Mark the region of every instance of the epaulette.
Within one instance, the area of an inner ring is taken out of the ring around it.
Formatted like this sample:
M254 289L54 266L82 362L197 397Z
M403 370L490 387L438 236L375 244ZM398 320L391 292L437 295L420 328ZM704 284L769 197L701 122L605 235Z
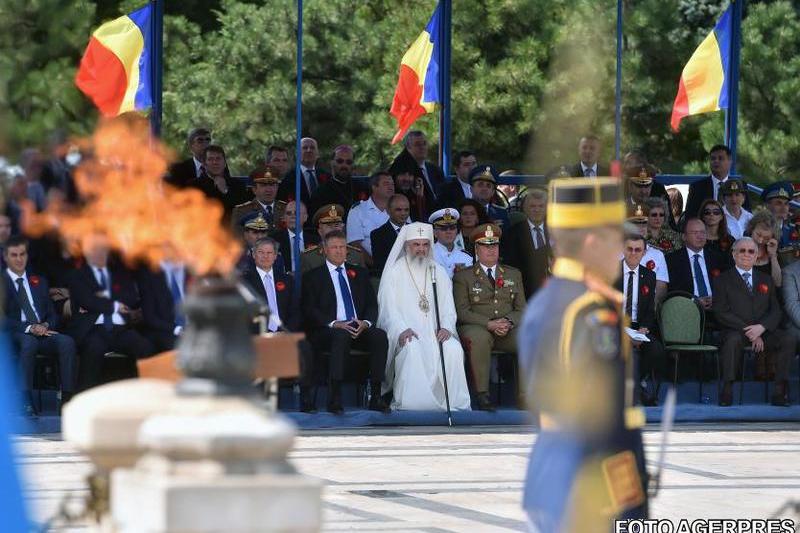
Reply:
M252 203L253 201L254 200L250 200L248 201L237 205L233 208L245 207Z
M305 254L314 251L318 250L320 247L320 246L315 244L308 246L304 251L303 249L302 254Z
M276 207L280 205L282 206L286 206L287 204L287 202L282 200L277 200L275 201Z
M347 247L348 249L356 251L360 253L362 252L362 249L358 247L347 244Z

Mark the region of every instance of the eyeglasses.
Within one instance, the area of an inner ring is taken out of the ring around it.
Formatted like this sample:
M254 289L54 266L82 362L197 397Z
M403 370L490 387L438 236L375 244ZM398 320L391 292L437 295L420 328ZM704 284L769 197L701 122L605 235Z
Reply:
M338 158L334 161L338 164L346 164L350 165L353 164L353 159L344 159Z
M713 209L709 210L704 210L703 213L704 216L712 215L716 215L718 216L722 214L722 211L719 209Z
M756 254L756 249L751 248L743 249L745 248L740 248L737 252L741 254L754 255Z
M665 218L665 213L651 212L649 215L650 217L657 218Z

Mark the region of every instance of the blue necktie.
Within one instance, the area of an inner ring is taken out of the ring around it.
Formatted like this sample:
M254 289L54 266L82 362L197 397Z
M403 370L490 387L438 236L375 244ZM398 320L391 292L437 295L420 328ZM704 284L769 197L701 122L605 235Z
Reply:
M306 173L308 177L309 187L309 193L312 194L315 192L318 186L314 171L309 169L310 170L306 170Z
M749 292L752 294L753 292L753 287L750 279L752 275L748 272L744 272L743 274L742 272L742 277L743 277Z
M708 296L708 290L706 285L701 267L699 260L701 256L698 254L694 254L694 276L699 298Z
M346 320L350 321L356 317L351 294L347 283L342 272L343 268L340 266L335 269L338 273L338 278L341 294L344 301L344 305L346 314Z
M185 316L181 311L182 295L174 271L168 274L167 274L170 280L170 289L175 309L175 326L185 326L186 321Z
M108 291L109 297L112 301L113 306L113 299L109 288L108 281L106 277L102 268L98 268L101 290ZM103 326L107 329L113 329L113 318L112 313L103 313Z

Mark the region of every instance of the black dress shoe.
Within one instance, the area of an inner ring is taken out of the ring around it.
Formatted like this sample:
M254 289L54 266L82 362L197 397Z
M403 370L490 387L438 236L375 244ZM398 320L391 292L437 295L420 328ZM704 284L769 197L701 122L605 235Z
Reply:
M344 411L343 407L339 404L328 404L327 409L327 411L335 415L343 415Z
M776 383L775 392L771 398L771 404L775 406L788 407L790 404L788 386L787 382Z
M723 388L720 394L719 402L719 406L727 407L732 405L732 387L731 383L726 383Z
M496 409L495 406L490 399L488 392L478 393L477 400L477 409L490 412L495 412Z
M315 405L314 405L310 403L303 403L301 406L300 411L304 413L312 414L317 413L317 409L316 409Z
M368 409L373 411L377 411L386 414L390 413L391 409L389 405L379 396L375 396L370 399Z

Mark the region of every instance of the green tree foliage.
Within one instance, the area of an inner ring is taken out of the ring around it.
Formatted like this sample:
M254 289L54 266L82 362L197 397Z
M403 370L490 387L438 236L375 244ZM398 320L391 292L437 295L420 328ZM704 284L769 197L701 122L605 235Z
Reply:
M453 147L474 149L480 159L529 172L543 172L557 164L574 162L577 137L590 130L603 138L605 159L613 157L616 0L461 0L454 2L452 86ZM213 127L216 141L226 147L233 171L244 174L261 162L266 145L281 144L293 149L295 139L295 63L296 5L294 1L191 0L167 3L165 26L164 138L179 152L185 152L185 132L201 123ZM308 0L304 18L304 134L318 138L325 158L338 143L353 143L362 172L386 165L400 149L389 144L396 127L389 111L402 55L426 24L435 5L435 0L368 0ZM44 142L50 129L61 126L76 134L89 131L97 117L90 104L73 86L74 73L91 31L101 23L136 8L142 1L0 0L0 115L11 149ZM684 119L680 133L669 130L669 118L682 67L728 5L726 0L624 0L625 19L622 150L641 146L664 172L703 172L708 148L722 139L723 113L713 113ZM749 2L743 27L739 152L739 171L758 182L798 177L800 154L797 96L800 82L800 24L798 9L789 0ZM422 117L415 126L428 134L437 150L438 113Z

